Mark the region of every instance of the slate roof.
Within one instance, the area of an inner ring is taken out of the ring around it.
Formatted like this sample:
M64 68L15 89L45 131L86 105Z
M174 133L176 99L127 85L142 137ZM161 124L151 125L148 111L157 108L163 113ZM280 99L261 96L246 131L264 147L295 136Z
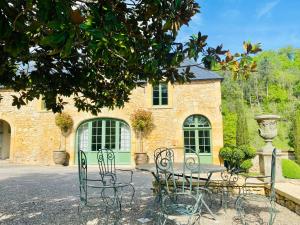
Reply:
M196 62L191 60L187 60L183 62L181 66L183 66L178 70L180 71L184 71L188 65L193 65L190 67L190 71L193 72L195 77L190 79L193 81L194 80L223 80L223 77L222 77L216 73L203 68Z

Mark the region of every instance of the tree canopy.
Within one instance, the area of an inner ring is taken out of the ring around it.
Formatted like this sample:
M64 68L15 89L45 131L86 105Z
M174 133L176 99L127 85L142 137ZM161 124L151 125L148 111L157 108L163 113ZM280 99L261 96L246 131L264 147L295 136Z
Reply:
M282 118L278 124L278 135L274 140L274 145L283 150L287 150L295 147L294 136L294 130L296 114L295 113L299 107L300 91L300 48L286 47L276 50L264 51L253 58L257 64L257 71L250 76L248 80L238 80L238 82L234 82L231 76L224 76L224 80L222 83L222 109L224 125L224 145L236 145L235 138L237 134L235 128L239 112L236 109L236 102L240 105L241 96L245 107L244 108L247 118L250 140L250 144L258 148L263 145L263 141L259 136L257 132L258 126L253 117L258 114L278 114Z
M175 43L176 37L181 27L188 24L192 17L199 12L200 6L193 0L44 0L5 0L0 2L0 86L12 89L20 94L13 97L13 105L20 107L30 101L41 96L45 101L46 107L54 112L61 111L66 103L63 97L72 97L78 110L88 111L94 114L100 112L102 107L121 107L129 98L130 92L139 85L139 79L154 83L163 80L170 82L186 82L193 76L188 65L183 73L177 71L185 58L191 58L201 63L206 68L211 69L212 67L224 70L231 70L235 77L242 76L247 77L257 66L250 55L260 51L259 44L244 43L245 52L241 54L232 54L228 51L224 51L221 45L214 48L207 46L206 41L208 37L199 33L190 37L186 43Z

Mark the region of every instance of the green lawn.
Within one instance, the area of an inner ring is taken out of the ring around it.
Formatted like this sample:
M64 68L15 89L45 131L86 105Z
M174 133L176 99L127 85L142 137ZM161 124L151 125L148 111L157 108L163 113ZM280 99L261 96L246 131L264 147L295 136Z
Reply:
M285 178L296 179L300 179L300 166L295 162L291 160L287 159L282 159L282 171L283 175Z

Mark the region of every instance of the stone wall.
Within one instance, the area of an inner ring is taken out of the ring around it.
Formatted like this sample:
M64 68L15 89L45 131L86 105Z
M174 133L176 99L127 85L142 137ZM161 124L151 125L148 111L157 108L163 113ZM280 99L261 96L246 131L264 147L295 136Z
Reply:
M174 85L169 84L169 105L165 106L152 106L152 86L148 85L133 90L129 103L125 104L124 108L112 110L104 109L99 113L97 117L115 118L120 119L128 123L130 127L130 116L136 109L141 108L149 110L153 113L155 128L144 142L144 149L151 156L154 149L162 146L183 147L183 122L189 116L195 114L200 114L206 116L210 121L212 128L212 140L213 162L219 163L218 153L223 144L222 116L220 111L221 101L220 80L209 80L207 81L193 81L192 83L180 85ZM0 119L9 123L11 127L11 139L10 160L14 162L46 165L53 164L52 159L52 151L58 149L60 138L60 131L56 126L54 120L54 113L42 109L40 100L30 102L19 110L15 107L11 106L13 92L0 90L1 94L4 98L0 103ZM95 117L89 113L83 112L78 112L76 108L72 106L72 99L66 99L69 103L65 108L65 112L69 113L72 117L74 121L74 127L71 133L67 138L66 143L66 149L70 156L70 164L74 164L75 143L76 131L82 122ZM134 133L131 128L131 148L132 158L134 153L137 149L136 138Z
M276 189L276 202L281 205L289 209L299 215L300 215L300 199L281 191ZM269 194L270 190L268 189L266 189L266 193Z

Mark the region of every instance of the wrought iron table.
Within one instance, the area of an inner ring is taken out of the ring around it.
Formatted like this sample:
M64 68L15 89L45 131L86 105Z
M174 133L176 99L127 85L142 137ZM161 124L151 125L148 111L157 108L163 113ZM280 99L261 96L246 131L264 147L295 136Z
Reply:
M207 174L207 177L199 178L204 181L204 188L207 188L211 179L212 174L214 173L223 172L227 169L223 166L222 166L211 164L200 164L200 170L198 166L196 171L196 169L195 168L195 172L197 171L197 174L195 173L195 177L198 176L199 170L201 175L202 174ZM157 176L157 171L155 163L151 163L147 164L137 165L135 169L143 171L151 172L151 173L155 179L156 182L159 182L159 178ZM178 176L182 176L183 172L183 168L184 163L175 163L177 162L173 163L173 172ZM214 219L216 220L215 216L207 204L204 199L202 199L202 203L207 210Z

